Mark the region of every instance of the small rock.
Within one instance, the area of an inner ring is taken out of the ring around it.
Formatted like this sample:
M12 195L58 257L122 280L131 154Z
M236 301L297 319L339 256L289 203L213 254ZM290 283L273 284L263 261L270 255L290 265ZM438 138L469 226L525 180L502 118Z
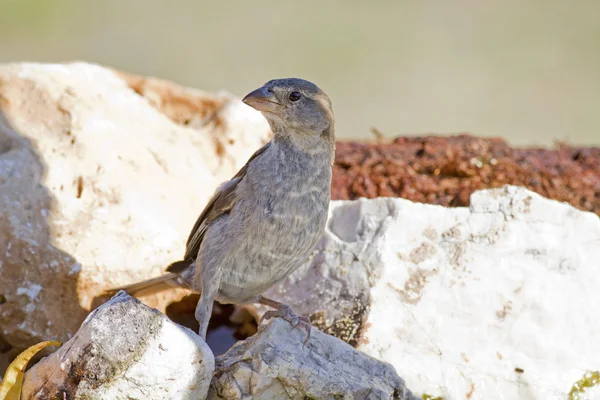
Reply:
M43 359L26 373L22 395L23 399L127 399L205 399L214 370L214 358L209 348L201 338L188 329L175 324L159 312L144 305L124 292L120 292L109 301L90 314L77 333L56 352Z
M308 341L304 343L307 334L304 329L295 329L287 322L281 319L275 319L266 325L261 325L257 334L243 342L239 342L225 354L217 359L217 368L210 389L208 399L217 400L251 399L255 400L302 399L377 399L416 400L390 364L379 361L357 350L340 340L313 329Z

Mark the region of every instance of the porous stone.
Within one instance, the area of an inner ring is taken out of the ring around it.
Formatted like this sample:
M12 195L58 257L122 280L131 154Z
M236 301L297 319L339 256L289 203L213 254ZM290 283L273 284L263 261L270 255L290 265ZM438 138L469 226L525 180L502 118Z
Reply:
M475 192L471 197L469 208L448 208L389 198L332 202L326 234L308 263L265 295L289 304L297 314L310 314L314 325L343 339L375 358L389 362L417 395L441 396L445 399L565 399L573 386L588 371L597 371L600 357L600 342L596 340L600 327L596 304L600 303L600 218L592 213L580 211L565 203L549 200L523 188L507 186L502 188Z

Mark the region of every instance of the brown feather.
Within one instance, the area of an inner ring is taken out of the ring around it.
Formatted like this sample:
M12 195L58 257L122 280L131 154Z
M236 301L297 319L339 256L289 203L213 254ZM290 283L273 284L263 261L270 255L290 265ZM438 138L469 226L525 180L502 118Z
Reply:
M247 173L248 165L256 158L266 151L266 149L270 146L270 142L268 142L254 153L247 162L237 173L232 179L221 186L210 199L207 205L198 218L191 231L186 244L186 251L183 260L195 260L199 251L204 236L209 225L219 217L228 213L234 206L238 198L236 191L237 186Z
M161 276L132 284L107 290L102 293L102 296L106 296L113 297L118 291L123 290L133 296L147 296L167 289L182 286L179 282L179 273L170 273Z

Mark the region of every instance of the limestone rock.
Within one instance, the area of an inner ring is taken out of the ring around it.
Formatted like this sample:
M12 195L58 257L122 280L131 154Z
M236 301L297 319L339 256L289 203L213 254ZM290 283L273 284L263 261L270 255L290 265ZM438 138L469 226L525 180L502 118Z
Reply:
M181 257L189 231L207 200L219 183L229 178L270 135L268 125L260 114L229 95L210 95L155 79L135 77L85 63L59 64L26 64L0 65L0 300L0 336L13 347L21 348L43 340L65 341L74 333L89 311L93 298L104 289L159 275L169 263ZM166 304L183 296L186 291L177 290L144 299L145 303L163 310Z
M207 344L197 335L190 330L173 323L161 313L144 305L124 292L120 292L109 301L91 313L74 336L57 351L39 362L26 373L23 388L22 399L47 399L51 398L86 399L162 399L201 399L206 397L214 369L214 358Z
M225 354L217 359L217 369L211 385L208 400L222 399L226 400L243 399L263 400L294 399L377 399L416 400L391 365L368 356L340 340L313 329L309 339L304 343L307 334L305 330L292 328L289 323L281 319L275 319L267 325L261 325L257 334L243 342L239 342Z
M445 399L536 399L552 400L565 399L572 387L589 371L598 371L600 322L596 305L600 303L600 222L598 215L580 211L567 204L549 200L522 188L507 186L503 188L474 192L470 208L447 208L390 198L332 202L326 234L310 261L298 271L265 295L287 303L299 314L309 314L317 326L344 339L369 355L392 364L411 390L419 395L441 396Z

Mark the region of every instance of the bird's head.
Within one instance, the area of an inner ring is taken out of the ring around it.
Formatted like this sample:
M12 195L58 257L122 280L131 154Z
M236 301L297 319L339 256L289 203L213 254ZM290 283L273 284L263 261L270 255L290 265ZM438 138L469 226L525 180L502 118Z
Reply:
M334 141L334 119L331 102L327 95L314 84L308 81L296 78L272 80L245 96L243 102L261 112L267 120L275 135L304 135L306 140L325 139L329 141Z

